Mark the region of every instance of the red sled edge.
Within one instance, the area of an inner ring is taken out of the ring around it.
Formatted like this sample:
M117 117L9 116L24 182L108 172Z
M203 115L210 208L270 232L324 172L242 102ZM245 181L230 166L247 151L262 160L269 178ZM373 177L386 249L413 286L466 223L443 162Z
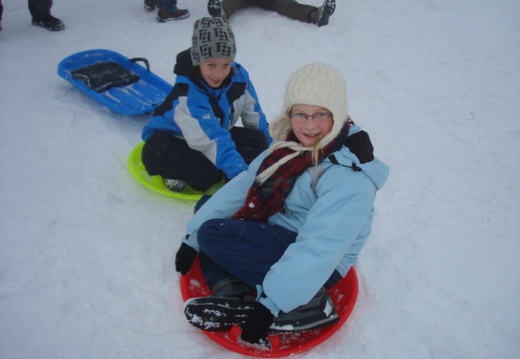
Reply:
M244 355L258 357L283 357L307 351L320 344L332 336L346 322L352 311L356 302L358 293L358 284L357 275L353 266L344 278L328 290L329 295L334 303L340 319L338 323L327 327L308 331L285 333L281 332L269 334L270 349L259 348L242 343L240 339L240 328L234 327L229 331L216 332L202 331L205 335L218 344L230 350ZM198 260L196 260L188 274L180 277L181 294L184 301L191 298L211 295L211 292L204 281Z

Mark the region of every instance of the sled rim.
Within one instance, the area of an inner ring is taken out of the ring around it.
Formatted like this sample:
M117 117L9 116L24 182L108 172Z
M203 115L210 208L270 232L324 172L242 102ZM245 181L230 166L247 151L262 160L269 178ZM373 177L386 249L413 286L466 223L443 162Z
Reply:
M164 184L161 176L150 176L147 172L141 160L141 155L143 147L146 142L142 141L131 150L128 159L128 167L133 177L140 183L149 189L155 192L168 197L185 200L198 201L204 194L212 194L222 186L222 184L215 184L208 191L204 192L197 191L188 186L181 192L170 191Z
M240 334L240 328L235 326L231 330L219 332L201 331L209 338L221 346L231 351L248 356L259 357L284 357L308 351L327 340L342 327L349 317L356 303L358 292L358 282L356 270L352 267L342 280L327 290L336 307L337 312L340 318L339 322L329 326L311 331L280 333L270 333L269 337L272 347L271 349L261 349L240 343L237 339ZM196 259L189 273L180 277L181 294L184 301L193 297L206 296L210 294L209 290L203 278L198 259Z

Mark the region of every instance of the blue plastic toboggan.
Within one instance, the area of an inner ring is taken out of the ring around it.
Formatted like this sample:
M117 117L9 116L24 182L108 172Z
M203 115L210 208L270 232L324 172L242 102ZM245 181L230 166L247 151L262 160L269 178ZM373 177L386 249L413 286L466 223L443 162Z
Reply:
M102 49L94 49L76 53L67 57L60 62L58 66L58 75L69 82L75 87L90 97L96 100L116 113L131 115L139 115L151 113L153 109L163 102L170 92L173 86L150 71L149 64L147 60L143 58L134 58L130 59L119 53L110 50ZM73 78L72 72L89 66L99 64L106 62L113 62L122 66L130 71L134 74L139 76L139 80L129 85L124 86L114 87L102 92L97 92L81 81ZM143 62L146 66L145 68L139 62Z

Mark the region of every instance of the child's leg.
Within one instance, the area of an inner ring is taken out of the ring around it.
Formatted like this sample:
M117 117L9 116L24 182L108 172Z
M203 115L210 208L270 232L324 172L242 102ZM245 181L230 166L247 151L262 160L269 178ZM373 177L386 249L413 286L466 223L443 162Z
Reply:
M244 8L251 6L252 1L250 0L223 0L221 4L226 15L227 20L228 19L237 11Z
M273 226L262 223L231 219L213 219L204 223L199 230L198 237L201 252L199 256L202 271L206 281L210 288L218 281L227 277L232 276L241 280L254 290L257 284L261 284L270 267L279 260L289 245L296 241L297 233L288 230L278 226ZM336 283L343 278L336 269L324 285L326 289Z
M177 10L177 0L157 0L157 6L159 9L163 9L168 11L172 11L172 12Z
M232 139L235 143L237 150L243 158L246 163L249 164L261 153L268 148L268 142L267 138L264 133L259 130L241 127L233 127L230 131Z
M262 283L265 276L271 266L279 260L289 245L295 241L297 234L282 227L269 225L262 223L231 219L214 219L206 222L199 228L198 239L201 251L206 255L216 264L224 270L253 288Z
M283 16L296 20L303 22L311 23L312 21L310 16L311 12L316 11L318 7L304 4L301 4L294 0L283 0L281 1L275 0L273 1L268 1L264 3L261 3L264 8L269 10L274 11Z
M214 184L221 181L223 175L222 171L218 170L212 162L200 152L192 149L187 145L186 141L177 138L165 132L157 131L146 142L143 148L142 155L142 161L147 171L151 175L159 175L167 179L176 179L183 180L196 190L201 191L206 191Z
M33 19L37 20L46 15L50 15L51 11L52 4L52 0L29 0L28 3L28 7Z

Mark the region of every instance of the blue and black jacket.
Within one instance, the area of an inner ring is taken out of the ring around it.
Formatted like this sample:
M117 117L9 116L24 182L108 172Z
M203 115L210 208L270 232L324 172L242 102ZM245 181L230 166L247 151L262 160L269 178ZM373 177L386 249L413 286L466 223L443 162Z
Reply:
M176 137L185 139L189 147L202 153L218 168L224 171L230 180L248 167L244 160L237 150L229 131L240 119L243 127L257 129L267 136L269 143L272 142L266 118L262 110L254 87L245 68L236 62L231 63L233 70L219 88L210 88L194 70L188 49L178 54L174 72L177 76L175 85L169 95L162 104L155 109L152 119L143 129L142 138L145 142L155 131L161 131L169 133Z

